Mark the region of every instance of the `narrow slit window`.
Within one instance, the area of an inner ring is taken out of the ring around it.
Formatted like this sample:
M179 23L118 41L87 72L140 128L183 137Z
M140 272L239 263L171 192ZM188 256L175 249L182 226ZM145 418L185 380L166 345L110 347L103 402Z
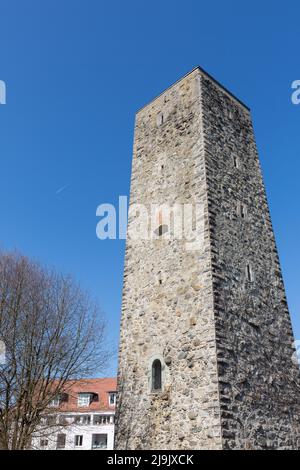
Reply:
M158 359L157 359L153 361L152 366L152 390L155 391L160 391L162 388L162 368L161 361Z
M240 210L240 214L243 219L246 219L247 211L246 206L243 204L241 204Z
M158 113L156 119L156 123L158 127L164 124L165 120L165 117L163 113Z
M233 160L234 166L235 168L239 168L239 160L237 156L233 156Z
M240 218L245 219L247 219L247 206L244 204L240 202L238 202L237 205L237 214Z
M248 263L246 267L247 279L250 282L254 281L253 280L253 275L251 265Z

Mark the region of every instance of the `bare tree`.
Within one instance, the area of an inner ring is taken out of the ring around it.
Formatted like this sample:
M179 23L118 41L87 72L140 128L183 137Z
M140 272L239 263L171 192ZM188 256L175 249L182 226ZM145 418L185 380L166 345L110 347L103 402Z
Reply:
M66 392L66 387L73 380L104 372L108 357L105 341L105 322L97 306L90 298L71 278L45 268L21 255L0 253L0 342L5 345L5 363L0 365L0 449L24 449L28 447L35 432L41 431L40 426L46 415L51 413L50 401ZM44 431L50 432L50 427L48 423Z

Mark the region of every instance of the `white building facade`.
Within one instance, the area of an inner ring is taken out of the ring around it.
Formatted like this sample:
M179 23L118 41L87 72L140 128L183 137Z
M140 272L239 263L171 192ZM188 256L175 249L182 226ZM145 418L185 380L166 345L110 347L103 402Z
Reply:
M68 389L68 392L53 400L51 404L51 409L43 419L41 426L41 431L38 432L32 441L32 448L39 450L112 450L114 446L114 416L115 418L116 383L115 379L89 379L82 381L78 381Z

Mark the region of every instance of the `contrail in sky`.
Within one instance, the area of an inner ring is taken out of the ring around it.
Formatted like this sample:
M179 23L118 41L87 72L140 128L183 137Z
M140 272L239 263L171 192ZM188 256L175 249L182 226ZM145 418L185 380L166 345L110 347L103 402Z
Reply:
M69 185L70 184L67 184L63 186L56 191L57 196L59 194L66 189Z

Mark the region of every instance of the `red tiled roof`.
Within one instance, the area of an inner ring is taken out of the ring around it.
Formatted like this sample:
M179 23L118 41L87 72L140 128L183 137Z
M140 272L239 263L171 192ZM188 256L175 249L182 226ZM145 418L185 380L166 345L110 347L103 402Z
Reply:
M103 411L113 411L116 407L109 405L109 392L116 392L116 378L96 378L94 379L82 379L68 382L64 387L66 396L64 400L61 403L58 409L61 412L80 412ZM91 402L89 406L82 407L78 407L78 394L81 393L90 393L89 392L94 394L95 399Z

